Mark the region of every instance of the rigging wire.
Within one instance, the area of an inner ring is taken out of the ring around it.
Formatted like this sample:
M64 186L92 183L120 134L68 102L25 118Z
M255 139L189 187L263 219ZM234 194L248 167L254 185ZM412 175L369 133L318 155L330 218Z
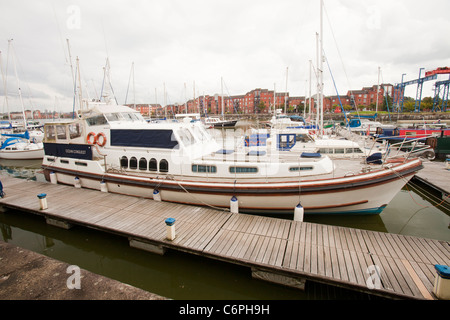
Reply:
M336 38L334 33L333 28L331 24L325 4L323 4L324 9L326 17L328 21L333 39L338 53L339 58L340 58L344 73L345 74L351 96L353 96L353 93L351 89L352 87L350 83L349 77L340 51ZM355 102L355 108L358 116L359 118L358 106L357 108L356 104Z

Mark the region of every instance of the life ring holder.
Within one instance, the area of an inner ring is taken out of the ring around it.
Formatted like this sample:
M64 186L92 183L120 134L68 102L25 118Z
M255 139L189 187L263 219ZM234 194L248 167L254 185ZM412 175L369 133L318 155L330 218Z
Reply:
M98 145L98 146L102 147L105 146L107 140L106 135L102 132L100 133L98 133L96 137L96 141Z
M89 134L88 132L87 139L87 143L91 145L95 145L97 142L97 137L95 133L94 132L90 132ZM93 138L93 141L90 139Z

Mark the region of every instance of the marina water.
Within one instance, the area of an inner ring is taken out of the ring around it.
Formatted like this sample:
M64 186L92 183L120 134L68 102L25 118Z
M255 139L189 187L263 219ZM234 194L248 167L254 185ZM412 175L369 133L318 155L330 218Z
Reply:
M377 297L319 284L307 282L306 291L302 291L264 282L251 278L251 271L247 268L170 250L163 257L129 247L127 239L95 230L79 227L66 230L47 225L42 217L15 211L0 213L1 240L73 265L172 299L215 300L260 300L286 300L294 299L305 300L342 299L378 299ZM380 215L370 216L305 216L305 222L347 227L450 241L450 205L422 186L410 183L400 192ZM19 178L46 181L40 172L40 161L7 162L3 160L0 164L1 172ZM283 219L292 219L292 216L284 216ZM7 197L8 191L6 187L5 192Z

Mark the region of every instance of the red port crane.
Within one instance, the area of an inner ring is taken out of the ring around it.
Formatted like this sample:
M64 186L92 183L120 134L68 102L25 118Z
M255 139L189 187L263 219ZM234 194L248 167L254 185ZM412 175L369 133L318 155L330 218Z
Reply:
M440 67L442 68L438 68L435 70L429 71L425 73L426 77L441 74L450 74L450 68L448 67Z

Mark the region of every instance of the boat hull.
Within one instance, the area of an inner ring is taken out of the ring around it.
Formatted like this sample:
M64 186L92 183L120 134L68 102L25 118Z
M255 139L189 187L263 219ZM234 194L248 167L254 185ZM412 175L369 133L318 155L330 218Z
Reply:
M0 159L17 160L31 160L42 159L44 156L44 149L37 149L35 150L2 150L0 153Z
M100 190L101 186L100 181L104 182L109 192L147 198L153 198L153 190L158 190L162 201L174 202L192 205L213 207L222 210L230 208L230 201L233 196L237 196L239 207L239 212L252 213L293 213L297 205L301 203L305 210L305 214L347 214L351 215L380 214L392 199L422 166L420 160L414 160L407 163L390 167L392 168L354 176L329 179L306 181L279 181L255 183L241 183L213 181L193 181L179 180L172 178L160 179L114 173L101 173L101 167L88 171L75 171L53 167L43 167L46 178L50 181L50 172L54 173L58 183L73 185L77 176L82 187Z

